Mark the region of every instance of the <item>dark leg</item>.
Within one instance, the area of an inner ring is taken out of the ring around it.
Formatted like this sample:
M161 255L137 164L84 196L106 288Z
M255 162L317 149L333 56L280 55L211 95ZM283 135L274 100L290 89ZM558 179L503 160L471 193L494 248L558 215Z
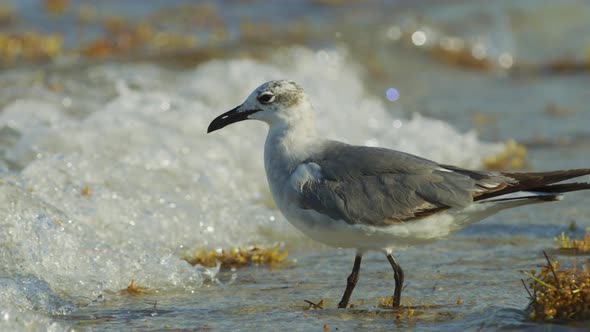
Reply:
M391 253L389 253L386 255L394 271L395 286L393 302L393 307L399 307L401 300L401 294L403 286L404 278L404 273L401 267Z
M352 272L349 276L347 280L347 286L342 298L337 308L346 308L354 288L355 287L359 277L360 266L362 257L360 253L357 253L355 259Z

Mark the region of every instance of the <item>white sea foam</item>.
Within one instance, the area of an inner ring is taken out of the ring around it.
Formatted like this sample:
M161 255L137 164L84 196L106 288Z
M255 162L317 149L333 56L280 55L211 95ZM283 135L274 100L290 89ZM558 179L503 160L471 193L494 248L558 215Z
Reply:
M304 240L284 220L273 206L263 173L262 148L267 128L259 122L240 123L210 135L206 134L207 124L217 115L241 103L250 92L263 81L285 78L295 80L305 87L316 107L320 130L328 137L353 143L379 145L415 153L444 162L477 168L482 157L499 150L500 145L481 143L474 133L460 134L447 123L419 116L408 119L396 117L396 109L385 101L367 94L358 72L341 51L317 52L297 48L279 52L269 64L245 60L212 61L187 72L175 73L149 65L101 65L80 74L80 83L69 77L66 83L75 86L67 93L38 88L4 106L0 114L0 138L3 166L0 182L0 313L35 320L35 312L46 314L64 314L97 298L107 290L114 291L125 288L131 279L149 288L198 290L206 275L201 270L190 266L179 258L181 252L203 246L216 248L288 240L292 247ZM81 82L89 79L105 91L116 92L103 106L97 100L109 93L91 91ZM42 314L37 322L48 323ZM24 282L35 287L23 287Z

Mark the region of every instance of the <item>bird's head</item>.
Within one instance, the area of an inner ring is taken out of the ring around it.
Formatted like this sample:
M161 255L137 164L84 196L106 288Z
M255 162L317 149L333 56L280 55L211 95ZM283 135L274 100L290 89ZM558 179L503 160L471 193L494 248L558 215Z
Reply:
M209 133L215 131L233 123L249 119L253 119L263 121L267 123L271 126L280 125L290 126L298 123L307 122L313 118L313 109L302 87L293 81L285 80L273 80L263 84L253 91L244 103L214 119L210 124L207 131Z

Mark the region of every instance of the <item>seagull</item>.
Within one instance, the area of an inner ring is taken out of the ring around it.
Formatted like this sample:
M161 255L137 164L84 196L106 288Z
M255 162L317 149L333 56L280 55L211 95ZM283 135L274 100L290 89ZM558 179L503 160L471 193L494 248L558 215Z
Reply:
M393 255L394 250L432 242L505 209L531 204L561 200L564 192L590 189L590 183L557 183L562 181L590 174L590 168L533 173L499 173L465 169L457 166L442 164L410 154L383 148L351 145L321 137L315 126L314 109L303 88L295 82L287 80L274 80L262 84L250 94L244 103L217 117L210 124L206 132L211 133L233 123L249 119L264 121L269 127L264 148L264 163L268 184L276 205L289 222L312 239L333 247L357 249L352 271L347 280L347 286L338 307L346 308L358 280L362 256L368 251L382 251L393 268L395 284L392 306L399 308L405 273Z

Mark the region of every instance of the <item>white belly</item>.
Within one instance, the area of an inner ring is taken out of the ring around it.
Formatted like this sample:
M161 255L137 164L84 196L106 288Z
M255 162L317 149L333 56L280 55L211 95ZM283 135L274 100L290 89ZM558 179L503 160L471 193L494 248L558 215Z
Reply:
M430 243L447 236L471 223L478 221L498 211L480 204L475 204L466 209L457 210L451 209L446 212L441 213L418 220L414 220L403 223L379 227L360 224L349 224L342 220L335 220L312 210L304 210L285 202L281 202L287 204L279 204L282 212L291 224L312 239L330 246L345 248L354 248L365 251L370 250L380 251L401 249L416 245Z

